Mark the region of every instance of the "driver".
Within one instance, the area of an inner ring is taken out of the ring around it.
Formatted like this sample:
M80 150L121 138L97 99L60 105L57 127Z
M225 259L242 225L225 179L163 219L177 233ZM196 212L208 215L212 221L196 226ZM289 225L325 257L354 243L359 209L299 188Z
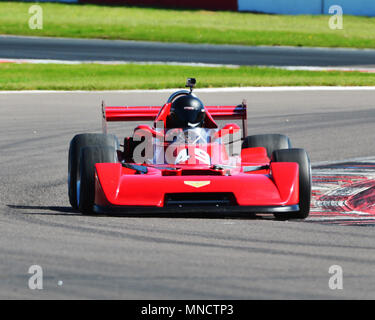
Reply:
M183 130L187 129L198 128L196 127L202 128L203 126L206 114L204 106L201 100L191 94L189 94L176 98L171 106L170 113L167 118L166 127L169 128L182 128Z
M166 129L180 129L180 133L174 141L181 142L185 142L190 144L207 143L208 136L206 130L203 128L206 115L206 112L203 104L201 100L191 94L189 94L176 98L171 106L170 113L167 118L166 125ZM172 136L175 136L176 130L171 130Z

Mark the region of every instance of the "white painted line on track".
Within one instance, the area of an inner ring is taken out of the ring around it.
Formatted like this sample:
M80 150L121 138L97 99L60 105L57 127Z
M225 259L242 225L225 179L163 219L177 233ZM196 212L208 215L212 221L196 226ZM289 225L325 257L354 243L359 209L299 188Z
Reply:
M375 67L325 67L305 66L268 66L266 67L294 71L328 71L349 72L354 72L371 73L375 73Z
M225 92L282 92L305 91L375 91L375 86L358 86L354 87L336 86L313 86L309 87L303 86L292 86L290 87L242 87L208 88L195 89L194 92L210 93ZM0 94L19 94L38 93L36 94L45 93L117 93L167 93L174 92L177 90L181 90L181 88L172 88L170 89L158 89L142 90L138 89L130 90L13 90L1 91L0 89Z
M171 61L167 62L163 61L139 61L117 60L71 60L49 59L37 59L1 58L0 56L0 63L31 64L63 64L72 65L89 64L112 65L127 65L131 64L142 65L159 65L180 66L203 67L211 67L218 68L222 67L231 68L238 68L242 65L232 64L218 64L210 63L188 62L183 62ZM352 72L375 73L375 67L341 67L329 66L325 67L309 66L287 66L265 65L247 65L247 67L272 68L294 71L327 71Z
M161 65L180 66L203 67L212 67L217 68L222 67L233 68L237 68L241 65L229 64L198 63L179 62L169 61L171 62L155 61L119 61L87 60L65 60L43 59L22 59L4 58L0 58L0 63L31 64L65 64L69 65L90 64L113 65L127 65L131 64L142 65Z

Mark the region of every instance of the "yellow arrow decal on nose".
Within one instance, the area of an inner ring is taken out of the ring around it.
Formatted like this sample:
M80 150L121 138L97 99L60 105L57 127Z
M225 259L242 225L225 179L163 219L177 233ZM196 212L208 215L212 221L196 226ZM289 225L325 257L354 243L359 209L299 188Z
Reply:
M184 184L197 188L199 188L210 184L211 181L184 181Z

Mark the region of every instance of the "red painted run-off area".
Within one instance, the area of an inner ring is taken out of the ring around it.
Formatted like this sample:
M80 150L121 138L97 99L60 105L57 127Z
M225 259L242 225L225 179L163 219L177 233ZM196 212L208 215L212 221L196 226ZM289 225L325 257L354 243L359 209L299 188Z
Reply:
M375 225L375 163L346 163L316 167L313 171L313 193L312 208L309 221L320 221L326 223L330 223L348 225Z
M182 8L198 9L219 10L228 10L237 11L238 7L238 0L191 0L187 1L179 0L104 0L79 0L80 3L93 3L97 4L120 5L131 5L140 6L159 7Z

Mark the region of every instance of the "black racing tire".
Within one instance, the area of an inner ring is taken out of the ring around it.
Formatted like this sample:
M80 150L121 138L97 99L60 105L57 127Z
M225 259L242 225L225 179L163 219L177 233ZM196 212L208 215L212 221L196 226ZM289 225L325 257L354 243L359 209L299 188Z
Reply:
M300 149L294 148L295 149L279 150L275 150L272 155L272 162L297 162L299 165L299 204L300 210L297 212L282 214L275 214L275 217L282 220L295 219L304 219L308 217L310 211L311 195L311 186L312 182L311 171L311 166L309 157L307 153L304 149Z
M71 205L74 209L78 209L77 196L77 179L79 168L79 162L80 152L83 147L91 146L95 145L100 146L109 146L113 147L118 150L119 144L117 137L111 134L86 133L77 135L70 141L68 164L68 190L69 200Z
M242 144L242 149L256 147L262 147L266 148L268 157L272 156L273 151L281 149L291 149L291 143L288 137L284 135L280 134L261 134L259 135L247 136L244 140Z
M117 153L116 149L112 147L108 146L89 146L81 149L80 156L80 160L79 177L77 183L79 185L78 196L78 206L79 210L82 214L89 215L93 214L93 209L95 197L95 164L100 163L114 163L118 162Z

